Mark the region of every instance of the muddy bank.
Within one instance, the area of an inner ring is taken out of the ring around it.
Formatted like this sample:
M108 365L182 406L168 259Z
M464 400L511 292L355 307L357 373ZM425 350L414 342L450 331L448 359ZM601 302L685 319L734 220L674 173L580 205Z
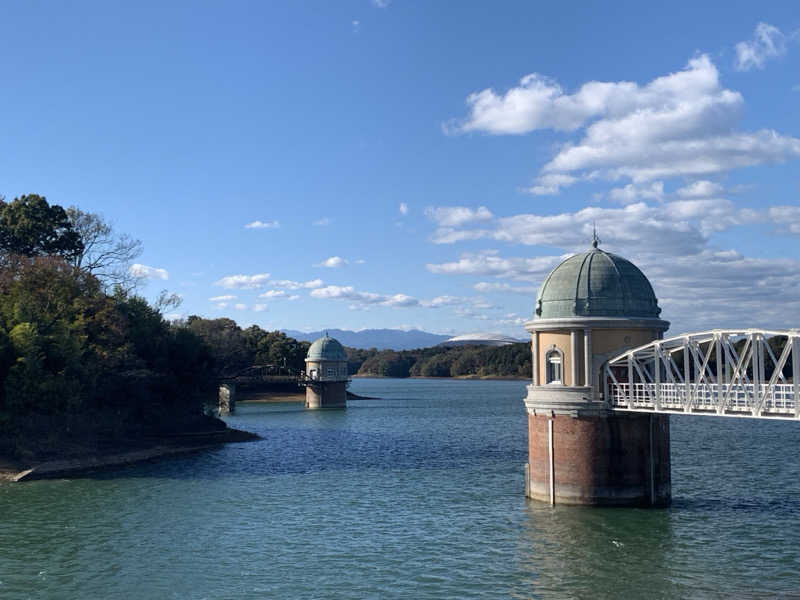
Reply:
M169 456L202 450L228 443L252 441L260 438L255 434L234 429L215 431L180 434L121 444L116 449L112 447L101 453L95 452L73 456L60 460L51 460L40 462L23 463L6 457L0 457L0 481L15 482L49 478L60 478L103 469L108 469Z

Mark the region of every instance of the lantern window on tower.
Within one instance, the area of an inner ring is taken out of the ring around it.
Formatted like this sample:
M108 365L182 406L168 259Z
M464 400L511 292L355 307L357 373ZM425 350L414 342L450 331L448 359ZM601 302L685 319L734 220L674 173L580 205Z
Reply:
M554 347L547 352L546 357L546 384L562 384L563 362L563 354L559 349Z

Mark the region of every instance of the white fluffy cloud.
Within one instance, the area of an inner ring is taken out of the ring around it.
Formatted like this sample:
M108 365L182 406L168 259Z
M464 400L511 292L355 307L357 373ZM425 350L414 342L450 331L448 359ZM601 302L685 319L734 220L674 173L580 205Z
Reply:
M521 328L526 321L530 320L530 317L526 318L519 315L515 313L507 313L501 318L494 321L499 325L519 327L521 332ZM519 334L516 335L519 337Z
M133 277L145 279L169 280L169 276L168 271L162 268L157 268L137 263L134 263L129 268L129 272Z
M524 295L535 295L539 289L534 286L515 286L507 283L493 282L479 282L472 287L477 291L483 293L497 292L523 294Z
M209 298L209 301L218 303L221 302L228 302L237 298L237 296L233 295L219 295L221 296L217 296Z
M479 131L491 134L523 134L542 129L574 131L584 128L581 139L563 145L543 168L535 183L528 191L536 195L555 194L563 187L582 179L606 178L612 180L627 178L639 183L679 176L702 176L755 165L780 162L800 156L800 139L767 130L735 132L744 103L741 94L721 87L718 70L706 54L690 59L685 69L655 79L643 86L632 82L588 82L573 94L568 94L554 81L537 74L525 76L518 86L501 95L489 89L468 96L470 115L462 122L448 127L451 132Z
M321 279L315 279L304 282L300 282L291 280L277 280L269 282L271 286L281 288L292 290L307 289L312 289L322 287L324 284Z
M279 228L280 226L278 221L271 221L263 222L265 221L256 220L245 225L244 227L250 229L270 229Z
M439 296L429 300L420 300L407 294L399 293L390 295L359 291L352 286L344 286L331 285L312 290L310 294L313 298L343 300L350 302L350 308L354 310L362 310L372 307L380 306L395 308L410 308L419 307L436 309L442 307L454 307L455 313L461 316L473 317L473 309L492 309L497 308L480 297L474 298L451 296Z
M686 139L635 139L636 124L625 124L617 130L618 137L603 139L605 135L590 127L586 137L577 145L566 147L544 167L545 172L600 170L609 179L629 178L635 182L642 182L660 178L683 176L705 176L735 169L769 163L779 163L791 158L800 157L800 139L781 135L772 130L762 130L751 133L736 133L707 135L698 131L698 137Z
M332 256L313 266L329 268L339 268L344 266L348 264L347 260L339 256Z
M313 290L310 294L312 297L324 299L338 298L353 299L376 302L383 297L378 294L369 294L361 292L357 292L353 286L345 286L329 285Z
M256 312L263 312L267 310L267 304L260 303L256 303L255 305L254 303L253 310Z
M312 225L317 226L327 226L331 224L331 219L327 217L323 217L312 222Z
M520 257L500 257L498 250L489 250L477 253L465 253L456 261L436 264L430 263L425 266L430 272L438 274L461 275L487 275L505 279L538 281L560 262L565 257L559 256L547 256L526 258Z
M400 214L403 216L407 216L409 209L408 204L405 202L401 202L398 209Z
M270 277L270 273L260 273L262 274L246 275L241 274L226 276L215 282L214 284L227 289L256 289L264 286Z
M433 308L436 308L444 306L450 306L457 305L463 303L463 298L455 296L443 295L434 298L426 302L426 306Z
M550 202L544 210L502 217L458 218L464 207L432 208L425 212L436 224L431 240L437 244L481 241L551 247L571 253L589 248L595 223L604 249L618 252L638 264L653 282L666 318L676 321L681 329L745 326L792 327L800 306L800 261L790 258L751 258L718 247L721 232L766 223L785 233L800 235L800 205L744 208L724 197L723 174L744 167L780 163L800 158L800 137L767 129L741 130L745 101L738 91L726 88L714 63L708 55L696 55L680 70L641 83L589 81L575 90L565 90L555 80L536 73L524 76L516 87L503 91L484 89L468 96L466 118L446 124L445 131L451 134L525 135L539 130L559 131L565 141L555 147L526 191L535 195L556 195L569 186L606 186L594 199L618 202L567 211ZM496 250L462 253L458 259L428 264L427 269L435 274L493 278L471 284L480 293L534 292L531 287L514 282L528 281L537 285L564 256L505 256ZM798 34L785 35L775 27L761 23L751 40L737 45L737 65L744 70L763 67L767 60L781 55ZM509 314L508 323L521 317Z
M551 215L527 214L495 219L489 228L482 230L487 238L528 245L547 245L575 252L588 248L594 223L605 240L601 247L621 254L639 266L653 283L666 319L674 321L674 332L721 327L762 327L785 328L796 326L796 315L800 310L800 260L792 258L750 258L732 250L724 251L714 248L711 238L715 233L753 224L771 223L787 233L800 234L800 206L773 206L761 212L738 208L726 199L697 197L717 190L714 185L689 185L682 199L650 205L642 202L614 208L588 207L578 211ZM515 292L535 294L535 288L515 285L507 281L530 281L538 284L567 255L526 258L501 256L497 249L475 253L465 253L456 261L426 265L429 271L442 275L489 276L497 280L473 284L477 292Z
M706 55L690 60L687 69L655 79L644 87L632 82L603 82L593 81L586 83L574 94L567 94L554 80L535 73L522 78L519 86L511 89L502 96L489 89L469 95L466 102L471 109L470 116L455 129L460 132L479 131L494 134L522 134L541 129L573 131L595 118L619 119L642 113L645 117L655 108L661 106L676 106L691 102L707 102L714 99L718 102L738 104L742 100L738 94L719 89L717 70Z
M661 200L664 196L664 186L662 181L658 181L648 184L639 185L635 184L629 184L621 188L613 188L609 193L609 198L613 201L619 202L625 204L644 199Z
M263 293L258 296L259 298L272 299L286 299L291 301L299 299L301 297L298 295L290 294L284 290L277 290L273 289L267 291Z
M559 193L561 188L570 186L578 181L578 178L568 175L559 173L543 174L535 179L534 185L523 190L534 195L555 195Z
M787 37L776 27L761 21L756 27L751 40L736 43L736 69L742 71L748 71L754 68L762 69L767 59L779 57L786 53Z
M775 206L769 208L769 216L771 220L775 222L779 230L794 234L800 234L800 206Z
M733 226L758 222L766 219L768 215L747 209L740 209L727 199L687 198L653 205L642 202L611 208L591 206L574 212L547 215L533 214L522 214L496 219L482 228L437 230L432 237L434 243L447 244L469 239L484 239L529 245L545 245L577 251L588 246L595 223L600 235L631 251L665 252L669 254L698 252L705 248L710 234ZM465 255L457 264L478 262L482 265L496 264L498 268L484 272L488 274L503 269L503 260L493 254L480 255Z
M472 209L468 207L456 206L441 206L439 207L427 207L425 213L427 217L442 227L458 227L471 222L490 220L494 216L485 206L481 206L476 209Z
M368 292L357 291L353 286L345 286L329 285L324 287L313 289L310 293L311 297L322 299L342 299L351 301L358 305L380 305L394 307L407 307L419 305L419 301L413 297L403 294L386 295Z
M701 180L692 183L677 190L677 195L686 198L699 198L717 196L721 194L724 190L724 187L720 184L705 180Z
M697 254L672 257L666 260L653 257L637 262L653 284L665 318L674 322L671 334L712 328L745 327L790 328L797 325L796 316L800 310L800 261L793 259L769 259L745 257L734 251L716 251L707 249Z

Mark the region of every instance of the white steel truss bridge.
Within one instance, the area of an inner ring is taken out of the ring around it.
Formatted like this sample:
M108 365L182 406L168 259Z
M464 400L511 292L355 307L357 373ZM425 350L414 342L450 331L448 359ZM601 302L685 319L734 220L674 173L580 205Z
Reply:
M800 376L800 330L775 331L749 329L745 330L716 330L687 334L660 340L630 350L607 361L603 368L603 391L606 405L612 410L672 414L676 413L800 420L800 382L793 381Z

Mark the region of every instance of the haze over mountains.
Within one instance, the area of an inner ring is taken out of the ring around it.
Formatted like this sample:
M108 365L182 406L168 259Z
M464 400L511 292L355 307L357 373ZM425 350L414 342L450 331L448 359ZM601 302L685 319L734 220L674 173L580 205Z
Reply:
M305 332L294 330L282 330L287 335L301 341L313 341L327 333L345 346L366 349L375 348L381 350L387 349L402 350L408 350L433 346L438 344L450 338L451 336L430 333L418 330L374 329L366 329L359 331L353 331L337 329L329 329L313 332Z

